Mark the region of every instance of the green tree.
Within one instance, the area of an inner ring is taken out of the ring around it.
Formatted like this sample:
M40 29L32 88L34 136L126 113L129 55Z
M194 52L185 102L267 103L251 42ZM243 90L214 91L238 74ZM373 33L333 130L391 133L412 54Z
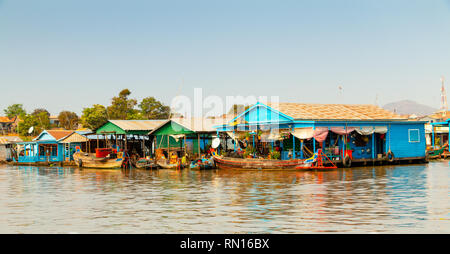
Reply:
M18 116L22 118L26 115L26 112L24 108L23 109L23 104L13 104L4 109L4 111L5 115L10 118L12 118L16 116Z
M79 118L77 114L73 112L67 111L63 111L59 113L58 117L59 123L60 121L60 126L67 130L69 130L76 129L79 122Z
M44 113L49 117L50 117L50 113L45 109L41 108L38 108L36 109L32 112L33 113L31 114L36 116L40 114L40 113Z
M36 119L37 123L38 124L34 127L41 131L50 128L50 122L49 115L48 111L38 111L34 114L32 114Z
M41 129L38 122L37 117L31 114L28 114L21 117L21 120L18 126L18 131L21 136L33 135L41 132ZM33 133L31 134L27 133L32 126L34 129Z
M147 97L143 99L139 105L139 107L141 110L142 115L147 119L166 119L169 117L170 111L170 107L165 105L153 97Z
M131 93L128 89L123 89L119 94L119 96L115 97L112 98L112 103L107 109L107 111L109 119L115 119L124 120L129 119L129 117L137 116L134 110L134 108L137 104L137 100L128 98Z
M94 130L100 127L105 124L108 120L107 114L107 110L103 105L95 104L90 108L84 108L82 114L81 118L81 122L83 126L92 130Z

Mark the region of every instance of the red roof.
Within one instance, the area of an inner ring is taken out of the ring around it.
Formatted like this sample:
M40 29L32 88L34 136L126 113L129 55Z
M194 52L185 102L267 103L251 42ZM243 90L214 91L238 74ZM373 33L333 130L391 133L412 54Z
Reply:
M13 122L14 122L14 118L4 117L6 116L0 116L0 122L4 123Z
M74 131L60 130L47 130L47 134L48 133L52 136L57 140L61 139L71 134Z

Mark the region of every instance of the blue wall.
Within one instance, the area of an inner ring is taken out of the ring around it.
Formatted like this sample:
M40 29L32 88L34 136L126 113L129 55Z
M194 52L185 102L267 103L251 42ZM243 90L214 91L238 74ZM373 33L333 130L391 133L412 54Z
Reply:
M257 126L261 129L273 128L286 129L310 127L360 127L385 126L389 129L383 142L382 140L382 149L376 147L373 153L372 139L372 135L368 135L368 143L363 147L357 147L352 143L353 139L349 138L350 147L353 151L353 158L358 159L363 159L377 158L377 154L386 154L390 149L394 154L395 158L425 157L426 151L425 128L425 122L403 121L350 121L310 120L306 121L300 120L296 120L263 104L258 103L235 119L241 119L246 121L246 124L239 124L236 126L217 126L217 131L231 131L235 128L242 130L256 129ZM412 130L414 140L410 140L409 130ZM341 150L344 144L340 140L338 144ZM286 158L287 151L285 151L286 155L282 153L282 159ZM376 138L375 143L381 143ZM299 152L297 148L295 152Z
M391 124L390 129L388 141L390 137L390 142L387 143L387 150L390 148L396 158L419 157L424 157L426 152L425 128L423 123L419 124L420 123L403 124ZM409 139L409 130L419 130L419 142L411 142Z

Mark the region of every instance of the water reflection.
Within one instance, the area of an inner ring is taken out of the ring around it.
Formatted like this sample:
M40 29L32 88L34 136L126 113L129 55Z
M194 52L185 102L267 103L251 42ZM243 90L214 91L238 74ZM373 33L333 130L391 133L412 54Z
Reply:
M361 233L381 232L390 233L450 233L448 160L423 165L373 167L342 169L324 172L233 171L227 170L197 171L152 170L97 170L72 168L17 166L0 166L0 216L0 233L67 233L71 232L86 233L313 233L328 232Z

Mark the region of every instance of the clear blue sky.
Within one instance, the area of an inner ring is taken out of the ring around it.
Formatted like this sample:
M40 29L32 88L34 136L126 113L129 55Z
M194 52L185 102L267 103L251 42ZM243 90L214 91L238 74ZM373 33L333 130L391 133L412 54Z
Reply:
M375 0L248 1L242 0L210 1L188 1L38 0L0 0L0 111L12 103L23 103L28 111L42 106L55 115L62 110L71 110L80 113L82 108L94 104L109 104L111 98L123 88L129 88L136 99L152 95L168 104L174 95L181 94L192 96L194 87L203 87L205 95L280 95L280 101L314 103L374 103L377 93L380 105L399 100L408 99L439 108L440 75L446 76L448 90L450 82L450 0L391 0L387 1ZM343 85L344 93L338 94L338 85Z

